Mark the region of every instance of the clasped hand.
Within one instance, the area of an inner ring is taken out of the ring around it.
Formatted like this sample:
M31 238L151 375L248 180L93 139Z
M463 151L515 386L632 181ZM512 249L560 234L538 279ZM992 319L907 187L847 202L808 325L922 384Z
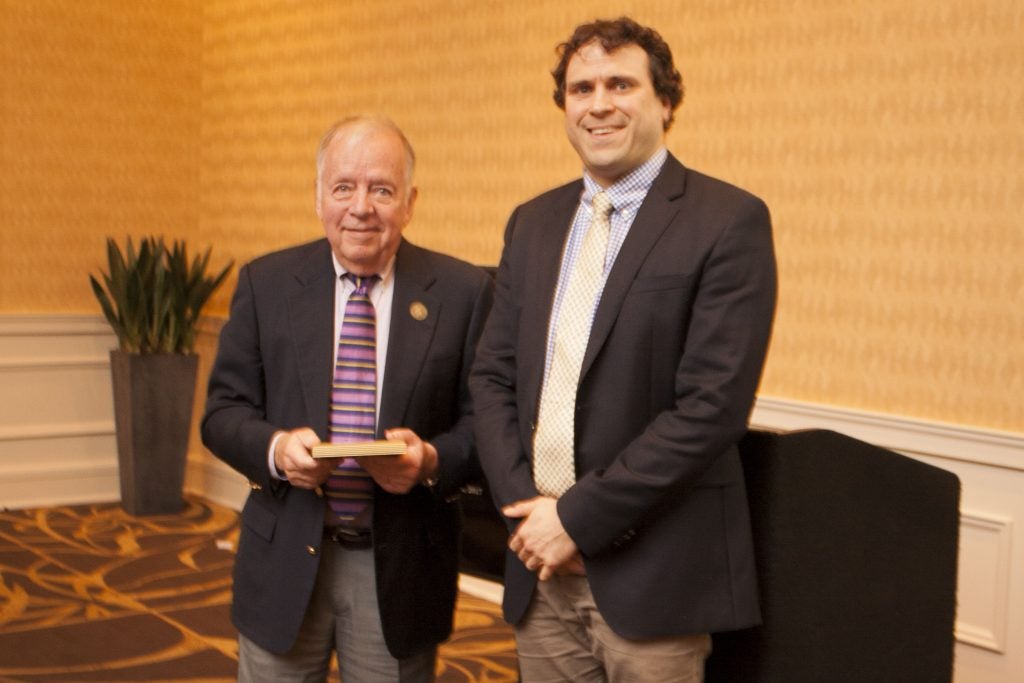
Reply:
M407 493L420 482L437 474L438 458L436 450L430 443L424 441L412 430L405 428L396 428L386 431L385 437L392 440L403 440L406 445L406 453L402 455L365 457L360 459L360 464L386 492L396 494ZM315 489L323 485L329 474L340 462L341 458L312 458L311 449L322 442L310 428L301 428L283 434L275 446L274 462L279 472L291 485L306 489Z
M503 514L513 519L522 519L509 540L509 547L519 558L529 570L538 572L538 577L542 582L557 574L584 574L583 563L578 548L564 528L558 515L556 506L557 502L554 498L539 496L511 504L502 509Z

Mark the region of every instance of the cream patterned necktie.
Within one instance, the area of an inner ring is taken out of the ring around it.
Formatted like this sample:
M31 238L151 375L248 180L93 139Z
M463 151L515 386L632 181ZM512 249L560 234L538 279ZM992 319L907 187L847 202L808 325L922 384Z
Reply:
M598 192L592 199L592 217L576 262L570 275L554 331L555 339L551 365L543 385L536 432L534 436L533 475L538 490L542 495L559 497L575 483L574 438L574 418L577 390L584 353L588 342L596 296L602 279L610 229L609 215L612 205L605 192Z

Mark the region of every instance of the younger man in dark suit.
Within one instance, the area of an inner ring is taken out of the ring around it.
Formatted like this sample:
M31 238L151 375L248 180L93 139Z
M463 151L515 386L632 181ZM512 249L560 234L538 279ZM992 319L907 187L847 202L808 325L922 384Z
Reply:
M471 378L478 449L493 495L513 530L506 563L504 605L506 618L515 625L523 681L701 681L712 632L752 626L760 621L748 508L736 444L745 431L765 356L774 310L776 279L769 214L763 202L745 191L686 168L666 151L664 139L683 91L669 48L656 32L626 18L581 25L561 48L561 60L555 70L555 101L564 111L567 137L583 162L584 177L517 207L507 225L494 305Z
M402 231L411 219L416 196L413 150L400 130L387 119L356 117L337 123L323 137L317 155L316 209L327 238L257 258L242 269L211 377L201 436L212 452L250 480L252 490L244 508L234 579L233 620L240 633L239 678L244 681L325 680L331 654L336 649L344 681L387 683L433 681L437 645L451 633L457 575L458 512L451 498L476 473L467 378L476 343L492 302L492 283L482 269L403 241ZM405 442L406 454L349 460L312 458L311 449L322 441L384 438Z

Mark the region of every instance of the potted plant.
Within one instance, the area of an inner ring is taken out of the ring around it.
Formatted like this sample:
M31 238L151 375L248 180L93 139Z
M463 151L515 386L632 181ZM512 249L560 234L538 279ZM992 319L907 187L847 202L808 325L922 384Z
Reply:
M118 340L118 347L110 353L122 507L132 515L166 514L180 511L198 364L194 349L201 310L229 273L232 261L215 275L207 275L211 249L189 261L184 242L175 240L169 249L162 237L141 238L138 249L128 237L124 253L113 239L107 239L108 272L101 272L103 284L90 274L92 288Z

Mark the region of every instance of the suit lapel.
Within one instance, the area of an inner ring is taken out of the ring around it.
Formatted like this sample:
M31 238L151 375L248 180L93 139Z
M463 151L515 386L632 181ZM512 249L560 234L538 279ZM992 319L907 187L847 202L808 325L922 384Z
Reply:
M525 395L537 402L539 398L545 363L549 322L559 275L562 256L582 190L582 180L569 185L555 197L550 208L550 219L543 229L534 231L535 241L529 248L530 262L524 274L525 307L520 328L523 341L517 362L521 367L531 369L525 380ZM526 414L535 415L538 406L534 403Z
M593 323L581 370L581 378L586 374L611 331L625 298L640 268L664 231L669 227L679 210L679 199L685 191L685 168L670 154L643 202L616 259L604 288Z
M310 256L295 273L295 287L289 296L289 313L292 323L291 333L295 352L294 356L301 385L308 423L322 439L327 439L327 422L332 368L335 293L334 270L331 260L329 244L324 239L317 248L311 250Z
M394 287L388 347L378 426L378 435L384 429L406 424L405 413L429 349L441 311L441 302L427 291L437 278L422 258L419 248L403 240L397 253L394 277Z

